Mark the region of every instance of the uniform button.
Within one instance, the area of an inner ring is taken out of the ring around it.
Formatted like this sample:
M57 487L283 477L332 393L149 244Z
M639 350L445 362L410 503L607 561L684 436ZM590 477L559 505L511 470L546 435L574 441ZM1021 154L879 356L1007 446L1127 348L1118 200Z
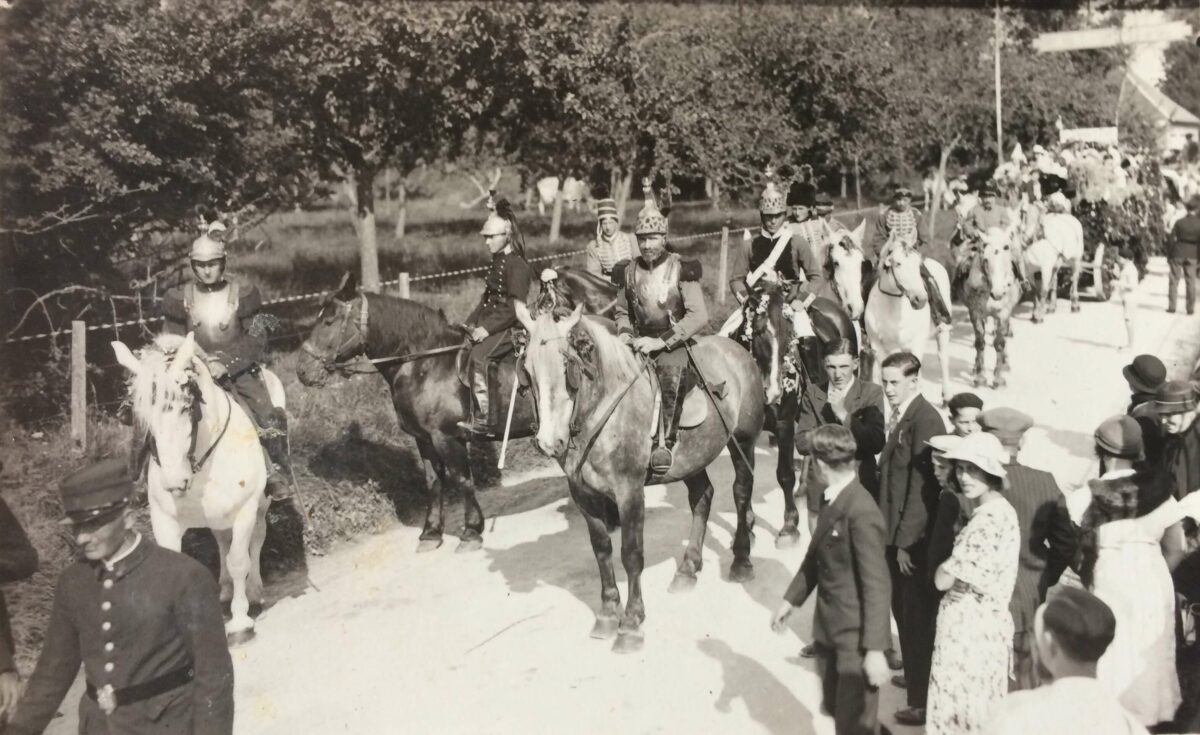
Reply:
M104 669L106 672L110 672L111 673L114 669L114 664L111 662L105 664Z
M105 621L102 625L102 630L107 631L111 630L112 625L111 622Z
M106 612L110 610L113 604L109 601L104 601L101 605L101 610Z
M103 582L103 587L106 589L111 589L114 583L112 579L105 579Z
M105 644L105 650L109 652L113 651L114 649L114 644L111 642L109 642Z

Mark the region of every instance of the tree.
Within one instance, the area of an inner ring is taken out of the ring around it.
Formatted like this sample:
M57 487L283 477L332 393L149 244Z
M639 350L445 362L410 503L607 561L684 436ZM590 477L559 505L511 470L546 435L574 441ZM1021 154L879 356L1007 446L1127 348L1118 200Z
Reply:
M1190 43L1173 43L1167 48L1164 61L1165 69L1165 77L1161 86L1163 93L1194 114L1200 115L1200 46Z

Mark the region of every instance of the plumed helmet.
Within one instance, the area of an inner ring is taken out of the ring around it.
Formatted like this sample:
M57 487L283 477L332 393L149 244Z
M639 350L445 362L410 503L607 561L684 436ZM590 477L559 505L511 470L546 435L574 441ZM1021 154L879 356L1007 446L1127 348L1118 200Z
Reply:
M785 195L777 189L774 180L768 182L760 198L760 214L773 215L783 214L786 210Z
M790 207L795 206L801 206L811 208L816 206L816 187L812 184L806 181L798 181L792 183L787 194L786 204Z
M218 220L205 225L205 232L193 241L189 256L191 260L203 262L225 258L227 253L224 241L226 230L225 226Z
M510 234L511 230L511 222L507 219L499 215L496 210L495 189L489 191L489 196L486 205L490 213L483 226L480 232L481 236L505 235Z
M635 235L667 235L667 219L657 207L649 178L643 178L644 205L638 216L635 231Z

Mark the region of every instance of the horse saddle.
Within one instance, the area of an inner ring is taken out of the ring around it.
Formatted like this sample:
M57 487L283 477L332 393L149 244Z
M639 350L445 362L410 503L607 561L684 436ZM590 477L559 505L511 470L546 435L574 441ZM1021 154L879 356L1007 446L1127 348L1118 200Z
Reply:
M678 428L683 429L695 428L703 423L708 416L711 408L712 400L706 395L702 385L697 384L691 388L684 397ZM652 438L657 439L660 425L659 415L662 409L661 400L661 394L656 393L654 410L651 415L652 427ZM722 399L726 393L724 381L712 386L713 392L713 399L718 400Z

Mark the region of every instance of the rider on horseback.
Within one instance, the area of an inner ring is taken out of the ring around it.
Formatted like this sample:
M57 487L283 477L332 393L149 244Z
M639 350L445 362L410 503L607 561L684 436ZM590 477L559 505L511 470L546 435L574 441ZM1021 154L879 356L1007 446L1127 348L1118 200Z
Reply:
M173 289L164 296L161 306L165 333L183 335L193 331L196 343L204 350L212 378L238 401L254 421L271 467L266 487L267 495L277 500L290 497L288 480L291 476L286 411L273 405L261 373L261 362L267 343L268 316L261 313L262 299L257 287L226 278L227 255L224 241L225 226L215 221L206 226L206 232L193 241L190 253L190 265L196 281Z
M480 232L492 258L485 279L485 289L479 303L463 325L473 343L468 358L466 370L475 402L472 422L459 422L460 428L482 436L495 436L500 428L499 405L490 399L496 389L501 360L514 351L512 332L517 320L513 304L514 299L526 300L534 280L533 272L524 255L524 241L516 225L516 217L507 200L496 201L489 195L488 206L492 211Z
M612 270L618 263L631 260L638 255L636 238L628 232L621 231L616 202L611 197L597 201L597 231L595 239L589 243L586 249L586 270L596 275L611 277Z
M919 227L920 211L911 206L912 192L906 187L900 186L894 191L893 204L880 215L877 221L875 243L877 264L885 254L880 250L893 236L901 241L913 244L919 249L923 242ZM920 270L929 298L929 304L935 324L940 328L948 328L951 323L951 318L947 296L942 292L923 262Z
M686 347L698 331L709 322L700 280L702 271L699 261L685 259L666 250L667 218L656 206L649 180L644 179L645 204L638 217L635 231L641 256L616 268L613 273L613 281L621 286L614 312L618 335L637 352L653 356L661 394L661 426L657 444L650 458L650 470L656 474L664 474L671 468L684 398L695 382L696 376L688 366L689 358Z
M966 259L962 257L962 247L970 243L978 242L990 228L998 228L1008 230L1013 223L1008 208L997 205L999 193L995 184L989 181L982 188L980 202L968 215L960 225L962 236L959 252L955 254L956 263L961 263ZM1013 258L1014 270L1021 283L1027 283L1027 278L1023 253L1018 246Z
M816 296L824 277L808 237L824 230L820 220L810 219L816 191L799 183L790 193L794 216L804 217L799 224L785 224L785 198L776 188L773 181L769 181L760 198L761 232L752 241L743 261L735 269L729 284L731 290L740 303L744 303L759 279L781 282L789 287L788 301L793 305L795 334L800 337L815 336L807 311ZM797 228L803 228L803 235L798 235Z

